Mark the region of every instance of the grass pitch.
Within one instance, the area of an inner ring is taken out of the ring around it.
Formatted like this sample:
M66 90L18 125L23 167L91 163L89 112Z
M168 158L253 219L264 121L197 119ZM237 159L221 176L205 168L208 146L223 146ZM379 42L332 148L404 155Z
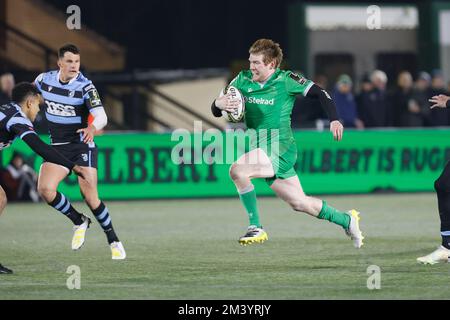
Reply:
M449 299L448 282L450 275L450 264L424 266L416 264L416 258L433 250L440 244L438 212L435 194L324 196L330 205L347 210L354 207L362 212L361 227L366 238L364 247L357 251L339 226L304 215L295 213L281 200L274 198L261 198L259 202L262 222L269 236L269 242L241 247L236 240L245 232L247 217L238 199L182 200L123 202L108 202L114 226L129 255L125 261L112 261L105 237L96 221L90 226L84 246L75 253L70 248L72 233L70 220L43 204L9 204L0 220L0 263L14 270L14 275L0 275L0 300L13 299ZM367 289L367 269L371 264L381 267L381 290ZM69 276L66 272L70 265L79 266L81 271L81 290L69 290L65 284ZM87 211L84 203L74 203L75 207Z

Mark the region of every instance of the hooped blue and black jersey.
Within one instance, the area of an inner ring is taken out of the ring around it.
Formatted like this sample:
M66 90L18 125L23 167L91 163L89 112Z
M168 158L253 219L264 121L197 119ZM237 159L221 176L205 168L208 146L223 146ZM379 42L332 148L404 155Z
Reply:
M35 80L35 85L40 90L45 102L45 114L48 124L51 142L53 144L62 144L82 141L81 133L75 132L79 129L88 127L87 121L89 113L93 108L103 107L98 93L93 83L80 72L77 77L66 83L59 82L59 71L50 71L40 74Z
M20 106L14 103L9 103L0 106L0 150L10 146L13 141L17 138L22 138L28 134L36 134L32 123L21 110Z

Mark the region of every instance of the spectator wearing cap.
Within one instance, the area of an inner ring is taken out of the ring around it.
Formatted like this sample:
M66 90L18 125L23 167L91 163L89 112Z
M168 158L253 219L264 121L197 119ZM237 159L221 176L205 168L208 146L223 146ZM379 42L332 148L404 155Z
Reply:
M9 73L5 73L0 76L0 105L2 105L11 102L12 91L15 85L15 80L13 74Z
M339 117L345 127L363 129L364 125L362 121L358 118L357 108L354 96L352 92L352 85L353 87L352 79L346 74L341 74L338 79L335 88L333 92L333 97Z
M433 96L437 96L441 94L447 95L447 91L445 87L445 83L443 74L441 70L437 69L432 71L432 75L431 86L429 98ZM429 119L429 126L448 126L450 122L449 121L449 114L446 109L438 108L434 108L430 110Z
M409 115L409 126L425 126L429 124L429 118L430 108L428 100L430 96L430 91L431 77L429 73L423 71L419 73L415 82L413 91L411 99L408 105Z
M371 91L373 90L373 85L370 79L370 74L366 73L365 72L361 79L359 86L359 92L356 96L355 99L357 107L358 113L361 114L361 110L360 110L362 103L362 101L367 94Z
M363 93L360 100L360 116L366 128L369 127L383 127L392 125L392 120L390 106L390 99L386 91L386 85L388 80L384 71L376 70L372 72L370 77L373 89L368 92Z

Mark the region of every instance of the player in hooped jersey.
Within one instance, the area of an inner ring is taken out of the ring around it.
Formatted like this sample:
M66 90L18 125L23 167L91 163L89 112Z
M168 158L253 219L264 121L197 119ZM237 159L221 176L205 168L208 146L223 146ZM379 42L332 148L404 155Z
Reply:
M249 54L250 70L241 71L238 75L230 84L238 88L245 97L245 121L248 128L256 131L256 142L251 150L230 166L230 175L236 187L249 218L249 226L246 233L238 241L243 245L266 241L268 237L260 222L255 191L250 179L257 178L265 178L269 185L279 197L285 201L296 211L303 212L320 219L324 219L343 227L346 233L353 241L355 247L360 248L363 244L363 237L359 227L359 212L352 210L345 212L340 211L328 205L325 201L305 195L294 167L297 157L297 149L291 128L291 114L296 95L301 94L308 97L318 99L330 118L330 130L337 141L342 140L343 126L339 121L334 103L327 92L309 80L292 72L279 69L283 56L282 51L278 44L268 39L259 39L250 47ZM215 99L211 107L213 114L217 117L221 116L223 110L230 112L236 109L237 101L227 94Z
M57 152L54 148L44 143L38 136L35 131L32 123L39 111L39 104L41 99L40 92L30 83L23 82L18 84L13 88L12 95L13 102L2 105L0 105L0 150L10 146L15 139L20 138L35 152L41 156L46 161L60 165L63 170L68 173L72 170L82 178L87 175L86 168L81 167L70 161ZM7 197L2 187L0 185L0 215L1 215L7 203ZM8 274L13 271L5 267L0 264L0 274Z
M80 72L80 51L74 44L66 44L58 50L58 62L59 70L51 71L40 74L35 80L35 86L41 91L45 104L45 116L47 120L52 146L69 159L82 166L86 167L88 173L86 180L78 179L80 190L86 203L105 232L112 254L112 259L116 260L125 259L126 253L113 228L110 215L106 206L98 197L97 182L97 148L94 142L94 135L96 130L101 130L107 123L107 118L98 93L93 83ZM61 166L46 162L41 167L38 183L38 191L48 204L60 212L66 210L70 212L68 216L74 224L74 234L72 240L72 249L77 250L82 246L85 240L85 234L91 222L90 218L79 212L73 207L65 195L57 191L58 184L66 177L66 173ZM94 121L89 125L87 121L89 113L94 117Z

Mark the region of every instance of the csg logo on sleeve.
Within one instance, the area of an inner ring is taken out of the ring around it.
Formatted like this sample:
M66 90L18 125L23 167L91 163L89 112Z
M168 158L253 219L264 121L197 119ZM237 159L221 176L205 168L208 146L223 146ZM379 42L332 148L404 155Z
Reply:
M97 90L95 89L88 92L90 105L91 105L92 107L101 106L101 100Z

